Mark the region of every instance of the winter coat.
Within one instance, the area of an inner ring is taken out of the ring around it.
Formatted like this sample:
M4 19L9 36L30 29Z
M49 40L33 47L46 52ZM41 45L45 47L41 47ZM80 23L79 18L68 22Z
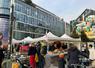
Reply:
M34 47L29 47L28 54L29 55L35 55L37 52L36 48Z
M68 52L68 60L69 64L78 64L79 62L79 56L81 53L78 49L74 47L73 49L73 47L69 49Z
M3 51L6 50L0 47L0 60L2 60L4 58L4 54ZM2 41L0 39L0 46L2 45Z

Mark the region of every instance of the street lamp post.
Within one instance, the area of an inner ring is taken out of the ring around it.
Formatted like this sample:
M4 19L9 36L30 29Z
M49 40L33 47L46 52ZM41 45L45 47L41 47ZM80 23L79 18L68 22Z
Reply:
M12 44L13 33L13 29L14 17L14 7L13 0L11 0L11 4L10 11L10 30L9 35L10 33L9 38L10 49L10 53L12 53L12 47L13 49Z

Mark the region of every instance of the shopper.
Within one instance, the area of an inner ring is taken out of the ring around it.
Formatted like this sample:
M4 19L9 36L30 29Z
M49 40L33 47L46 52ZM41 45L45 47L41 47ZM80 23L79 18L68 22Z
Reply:
M36 64L37 64L37 68L44 68L45 61L44 57L41 53L41 43L39 42L37 42L36 47L39 60Z
M95 49L94 48L90 43L89 48L89 58L91 61L91 68L95 68Z
M65 51L64 51L64 48L62 46L64 46L64 45L61 45L60 41L59 43L57 43L57 46L59 48L58 68L65 68L66 61L65 61ZM61 46L60 45L61 45ZM60 47L59 46L60 46Z
M90 65L89 54L88 46L87 45L83 45L82 48L82 52L86 54L87 56L88 57L83 57L83 64L87 66L89 66Z
M68 51L68 68L74 68L74 65L79 65L75 68L79 68L80 67L79 64L80 66L79 56L81 55L86 57L86 54L83 53L79 51L77 47L73 44L70 44L70 47Z
M1 68L2 63L4 58L4 54L3 51L5 51L4 46L2 44L3 35L0 31L0 68Z
M30 65L32 68L36 68L36 66L35 55L37 52L37 51L33 43L31 44L29 44L29 49L28 54L30 58L29 61L30 61Z

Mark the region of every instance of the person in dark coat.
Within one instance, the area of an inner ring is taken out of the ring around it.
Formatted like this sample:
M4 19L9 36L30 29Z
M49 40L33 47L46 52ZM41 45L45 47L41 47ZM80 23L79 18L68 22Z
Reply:
M36 68L36 66L35 55L37 52L36 48L33 43L29 45L28 55L30 56L29 61L30 61L30 65L32 68Z
M38 55L40 55L41 49L41 44L42 43L38 42L37 41L36 48Z
M20 45L19 44L15 44L15 48L16 52L19 52L20 48Z
M60 53L58 59L58 68L65 68L66 61L65 60L65 56L64 51L65 53L64 49L65 48L61 46L61 42L59 42L58 44L57 42L57 47L61 49L59 49ZM64 47L64 44L63 45Z
M58 48L57 47L56 42L55 41L54 43L51 43L53 44L49 46L49 51L53 51Z
M82 57L86 60L83 60L83 64L87 66L91 65L90 64L90 61L87 59L89 59L89 55L90 53L88 49L87 45L83 47L84 49L85 50L81 51L87 55L86 59L85 57Z
M39 60L40 61L35 64L37 64L37 68L44 68L45 61L44 58L41 53L41 43L39 42L37 42L36 47Z
M4 58L4 54L3 51L5 50L2 45L2 41L3 35L0 31L0 68L1 68L2 63Z
M4 54L3 51L5 51L2 47L1 45L0 47L0 68L1 68L2 63L4 58Z
M72 44L69 45L72 47L69 48L68 53L68 68L74 68L74 65L72 64L80 64L79 57L81 55L86 57L86 55L78 50L78 48ZM79 68L79 66L76 67Z

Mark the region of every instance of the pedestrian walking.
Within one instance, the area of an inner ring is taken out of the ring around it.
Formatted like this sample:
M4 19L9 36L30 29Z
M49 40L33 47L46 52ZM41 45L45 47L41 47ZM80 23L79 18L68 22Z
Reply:
M86 57L82 57L82 61L84 65L89 66L90 65L89 54L89 50L87 45L83 45L82 48L82 52L86 54L88 56Z
M37 68L44 68L45 62L44 55L41 54L41 43L39 42L37 42L36 47L39 60L36 64L37 64Z
M66 60L65 62L64 55L64 50L63 49L60 41L56 41L56 42L55 46L56 44L56 49L54 51L55 54L58 54L58 68L65 68Z
M89 58L91 61L91 66L90 64L91 68L95 68L95 49L94 48L90 43L89 48Z
M0 31L0 68L1 68L2 63L4 58L4 54L3 51L5 51L6 46L5 48L2 44L3 35Z
M58 50L60 51L59 55L58 64L58 68L65 68L66 61L65 58L65 53L63 45L64 47L64 43L62 46L61 43L58 44L57 45L57 46L61 45L60 49Z
M77 68L80 68L80 59L79 61L80 55L87 57L85 56L87 55L79 51L77 47L73 44L70 44L70 48L68 50L68 68L76 68L74 67L75 65L76 67Z
M37 52L37 51L33 43L29 45L29 49L28 53L29 57L30 65L32 68L36 68L36 64L35 55Z

